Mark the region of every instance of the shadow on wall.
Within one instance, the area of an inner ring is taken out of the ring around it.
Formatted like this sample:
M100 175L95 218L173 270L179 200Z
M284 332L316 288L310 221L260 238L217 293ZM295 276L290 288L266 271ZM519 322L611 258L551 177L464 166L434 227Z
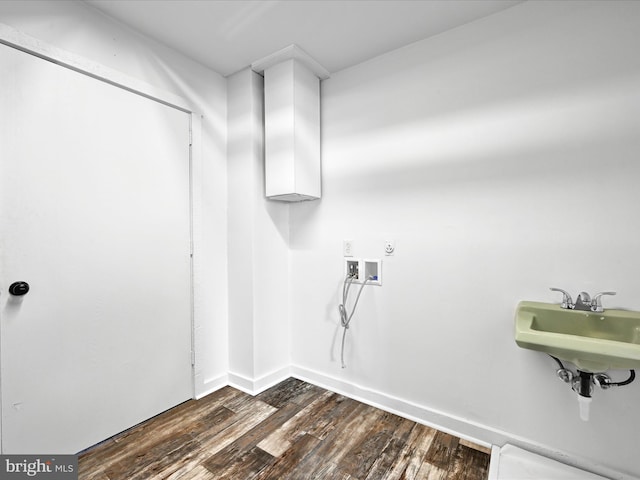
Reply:
M343 136L336 132L324 150L323 174L327 187L353 190L364 189L434 188L445 185L505 180L517 177L546 177L554 170L560 174L587 172L595 176L600 169L610 171L635 164L635 152L640 145L632 113L640 110L639 75L614 82L569 89L510 103L497 104L474 110L461 111L436 117L425 116L423 120L379 129L373 129Z

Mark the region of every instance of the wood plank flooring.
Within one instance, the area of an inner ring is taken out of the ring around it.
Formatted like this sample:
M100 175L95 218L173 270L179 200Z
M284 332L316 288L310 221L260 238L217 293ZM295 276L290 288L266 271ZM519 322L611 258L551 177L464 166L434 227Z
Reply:
M80 454L79 459L79 479L84 480L202 480L225 479L250 480L286 479L399 480L421 479L438 480L485 480L488 474L489 456L487 449L296 379L291 378L254 397L227 386L203 399L188 401Z

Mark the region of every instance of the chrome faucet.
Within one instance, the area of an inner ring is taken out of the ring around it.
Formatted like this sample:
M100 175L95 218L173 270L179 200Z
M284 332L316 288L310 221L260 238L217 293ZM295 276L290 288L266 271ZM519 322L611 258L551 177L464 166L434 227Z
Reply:
M575 303L573 303L572 299L568 292L559 288L551 287L550 290L559 292L563 294L562 304L560 304L561 308L568 309L572 309L584 311L590 311L600 313L604 311L601 301L601 297L604 295L615 295L617 292L601 292L595 295L591 298L587 292L580 292Z
M576 310L591 311L591 299L590 295L586 292L583 291L579 293L573 308Z

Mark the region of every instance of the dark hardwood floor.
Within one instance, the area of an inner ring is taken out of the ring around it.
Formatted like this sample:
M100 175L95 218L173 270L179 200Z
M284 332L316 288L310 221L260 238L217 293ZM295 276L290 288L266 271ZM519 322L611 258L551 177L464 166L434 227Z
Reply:
M482 480L487 478L489 461L488 449L461 440L455 437L295 379L291 378L254 397L228 386L200 400L188 401L82 453L79 458L79 479L84 480L150 480L154 479L197 480L224 479L250 480L283 479L303 480L318 479L389 480L430 479Z

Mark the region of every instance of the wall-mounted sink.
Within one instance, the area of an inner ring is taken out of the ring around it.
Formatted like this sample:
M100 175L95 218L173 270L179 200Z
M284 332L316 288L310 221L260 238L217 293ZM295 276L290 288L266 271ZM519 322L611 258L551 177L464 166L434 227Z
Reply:
M600 313L578 310L562 309L560 305L538 302L521 301L518 305L515 318L515 340L519 347L540 351L573 363L582 371L595 373L615 369L633 369L640 368L640 312L610 309Z

